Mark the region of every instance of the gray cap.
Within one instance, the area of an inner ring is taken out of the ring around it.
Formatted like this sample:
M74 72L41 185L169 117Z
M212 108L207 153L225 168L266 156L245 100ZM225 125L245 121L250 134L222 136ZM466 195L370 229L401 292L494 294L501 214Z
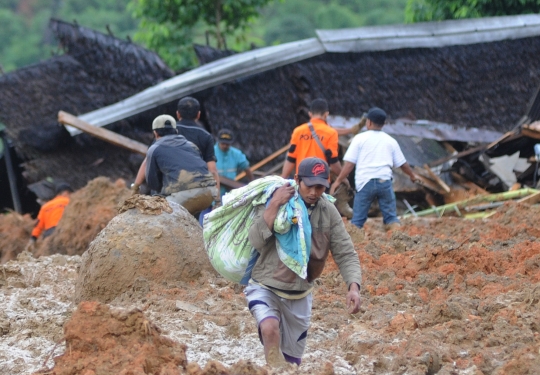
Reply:
M329 168L327 163L321 159L315 157L311 157L303 160L300 164L298 170L298 175L304 183L308 186L318 185L322 185L329 189Z

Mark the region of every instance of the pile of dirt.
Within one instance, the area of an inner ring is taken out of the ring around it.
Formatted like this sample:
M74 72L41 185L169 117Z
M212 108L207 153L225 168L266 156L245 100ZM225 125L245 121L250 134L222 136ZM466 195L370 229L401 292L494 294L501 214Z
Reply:
M12 259L16 259L17 254L23 251L31 236L31 232L35 222L29 215L21 215L15 212L9 212L5 214L0 214L0 263L3 264Z
M113 218L92 242L88 250L84 254L75 291L75 302L93 300L107 303L118 297L137 299L154 289L156 285L161 286L179 281L189 282L198 278L204 272L212 273L213 269L206 254L200 225L188 211L178 204L168 202L161 197L151 197L138 195L129 199L124 206L133 207Z
M183 372L178 367L185 369L187 363L185 346L163 336L159 328L147 320L141 311L111 310L108 306L93 302L82 302L64 328L66 345L70 350L54 359L55 365L53 369L45 369L37 374L71 375L76 374L148 374L179 375Z
M118 180L114 183L106 177L99 177L89 182L84 188L73 193L61 219L52 235L42 241L38 241L34 255L38 256L56 254L80 255L86 251L90 243L117 213L118 208L123 201L130 196L130 191L126 187L124 180Z

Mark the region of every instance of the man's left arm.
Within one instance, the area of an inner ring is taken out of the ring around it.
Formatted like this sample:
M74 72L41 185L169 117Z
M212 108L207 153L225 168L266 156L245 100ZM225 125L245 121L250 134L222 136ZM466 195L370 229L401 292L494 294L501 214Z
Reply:
M245 154L241 152L239 152L238 159L238 170L241 171L245 172L246 176L250 182L254 180L254 176L252 171L250 168L250 164Z
M415 174L410 166L406 161L401 167L400 167L403 172L408 175L412 182L415 182L419 180L418 176Z
M340 162L338 161L329 165L330 169L331 172L337 177L339 176L342 170L342 167Z
M341 274L347 285L348 291L346 297L347 304L349 313L354 314L359 311L361 304L360 294L361 278L361 269L358 255L355 250L351 239L345 228L339 212L335 209L329 210L331 217L331 231L330 248L334 259L339 268Z
M244 170L244 171L246 174L246 176L250 182L254 180L254 176L252 171L251 171L250 167L249 167Z
M162 174L157 163L156 159L154 155L155 148L151 147L147 154L146 163L145 176L148 186L159 193L163 187Z

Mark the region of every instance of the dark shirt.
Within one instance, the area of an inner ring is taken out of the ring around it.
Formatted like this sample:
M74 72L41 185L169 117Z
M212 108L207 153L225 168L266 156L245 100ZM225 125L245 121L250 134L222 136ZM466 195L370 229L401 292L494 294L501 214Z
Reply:
M169 195L176 192L197 188L217 185L212 174L209 173L206 163L201 159L199 151L195 145L191 142L187 141L185 137L180 135L168 135L157 140L149 149L147 153L147 162L145 174L148 185L151 189L165 195Z
M195 144L198 148L201 154L202 158L205 162L213 161L217 160L215 155L214 146L214 140L211 134L204 129L200 126L193 120L181 119L183 120L177 121L177 126L178 134L182 135L189 141Z

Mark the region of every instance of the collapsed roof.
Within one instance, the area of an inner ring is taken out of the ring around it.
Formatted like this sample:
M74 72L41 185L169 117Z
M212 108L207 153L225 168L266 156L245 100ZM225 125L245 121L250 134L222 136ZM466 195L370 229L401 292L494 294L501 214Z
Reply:
M100 127L142 111L175 101L183 95L194 94L203 101L205 125L214 132L225 126L238 131L237 142L254 162L286 144L292 128L307 120L307 109L311 100L322 96L329 101L331 113L348 117L357 117L374 105L382 107L394 118L427 119L465 127L476 127L503 132L512 128L524 113L529 98L540 82L540 62L535 58L540 49L540 15L527 15L389 26L382 26L330 31L317 31L318 37L301 41L244 52L217 60L172 78L118 103L80 116L83 120Z
M100 175L115 177L128 177L132 174L124 160L117 160L123 151L105 143L83 136L72 139L57 120L58 111L62 109L75 114L81 114L111 104L170 77L174 74L156 54L139 46L90 29L56 20L50 20L50 28L59 41L64 54L4 75L0 76L0 119L6 126L6 132L12 141L19 156L27 161L24 165L26 181L31 183L49 176L70 182L74 187L84 186L87 181ZM115 127L117 131L132 131L126 124L118 123ZM109 156L105 165L91 166L105 156ZM129 158L129 153L124 153L125 158Z
M136 59L110 60L105 49L117 45L110 37L73 25L61 24L76 35L64 32L66 55L43 64L80 64L85 69L56 68L57 76L39 78L44 85L24 82L29 87L26 91L22 82L9 88L10 94L0 93L2 112L23 112L22 103L39 102L32 93L53 98L37 117L48 121L47 128L35 121L35 113L21 121L4 120L20 149L30 155L31 145L22 149L21 131L27 128L33 133L43 132L52 139L49 143L54 151L39 150L39 157L25 164L29 183L58 172L60 166L71 171L78 170L78 179L92 179L96 174L123 177L127 174L129 153L81 135L74 137L75 141L56 135L56 112L61 109L74 114L94 125L108 127L129 136L137 129L150 129L151 118L160 113L174 114L176 102L183 95L193 95L201 101L203 111L202 120L207 129L215 133L225 126L237 131L236 144L242 147L252 162L258 161L286 144L294 127L307 120L309 102L318 97L327 98L332 114L356 118L374 105L384 108L392 118L427 119L459 126L505 131L516 125L526 108L528 100L540 83L540 61L536 58L540 51L540 15L527 15L330 31L318 31L317 38L249 51L222 58L159 83L172 74L164 65L156 63L150 67ZM127 61L137 69L153 71L140 82L122 74L119 61ZM151 62L158 57L140 48ZM6 88L7 75L0 78L0 88ZM22 94L6 103L3 97L14 97L22 89ZM106 160L89 171L88 164L95 164L100 160ZM118 47L115 52L120 55L127 50ZM87 58L78 60L88 47ZM67 179L75 186L81 185Z

